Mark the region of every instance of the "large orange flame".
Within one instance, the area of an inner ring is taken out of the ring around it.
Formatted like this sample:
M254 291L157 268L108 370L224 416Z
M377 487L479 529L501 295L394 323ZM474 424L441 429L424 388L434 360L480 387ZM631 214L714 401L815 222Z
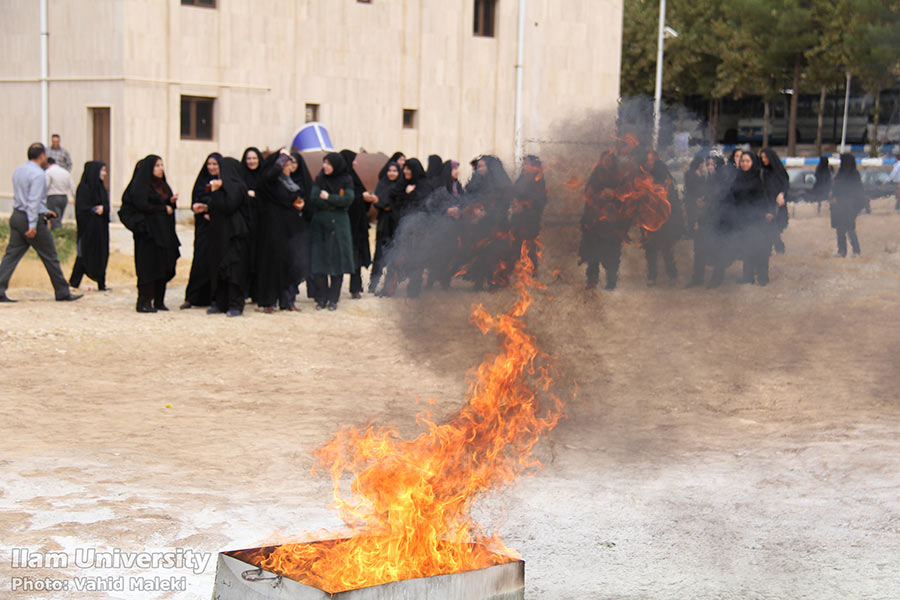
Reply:
M344 428L317 452L318 460L330 470L335 507L343 521L353 530L353 537L322 542L283 545L268 553L244 558L257 566L333 593L400 580L482 568L514 559L517 554L504 546L498 535L486 533L470 516L474 502L488 491L495 490L540 465L532 452L535 445L562 417L562 402L550 392L551 372L522 318L534 300L530 289L544 287L532 278L533 268L524 243L512 282L519 299L507 313L493 316L480 305L475 308L471 318L482 333L497 332L503 341L500 353L485 358L469 383L468 402L446 423L439 425L425 412L417 417L425 431L412 440L405 440L391 427ZM542 408L537 393L546 394L550 405Z

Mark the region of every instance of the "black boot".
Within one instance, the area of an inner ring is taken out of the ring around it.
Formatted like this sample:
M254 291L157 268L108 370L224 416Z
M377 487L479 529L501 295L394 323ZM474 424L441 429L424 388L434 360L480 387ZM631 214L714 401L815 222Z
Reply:
M152 306L153 292L153 283L149 284L140 284L137 286L138 292L138 296L136 306L136 311L140 313L154 313L158 311Z
M154 300L153 307L158 311L168 311L169 309L165 306L164 301L167 283L165 280L160 280L156 282L153 296Z

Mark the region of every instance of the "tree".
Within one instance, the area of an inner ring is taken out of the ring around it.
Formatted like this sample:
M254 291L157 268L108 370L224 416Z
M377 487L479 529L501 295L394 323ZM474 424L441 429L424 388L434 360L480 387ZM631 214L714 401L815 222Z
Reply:
M806 78L804 86L818 92L820 96L817 113L816 154L822 155L822 138L824 113L827 89L839 87L843 81L848 62L845 44L845 16L847 9L848 0L840 0L833 3L820 3L814 14L815 27L819 34L818 42L806 52Z

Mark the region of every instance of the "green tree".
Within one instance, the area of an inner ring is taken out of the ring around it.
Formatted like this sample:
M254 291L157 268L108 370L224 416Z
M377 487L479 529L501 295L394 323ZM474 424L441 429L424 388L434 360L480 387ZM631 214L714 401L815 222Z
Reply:
M819 34L817 42L804 53L807 65L805 82L802 87L819 93L819 101L817 111L816 153L822 155L822 137L826 95L828 90L837 88L842 84L848 62L845 43L847 0L839 0L835 2L818 3L814 15L815 27Z

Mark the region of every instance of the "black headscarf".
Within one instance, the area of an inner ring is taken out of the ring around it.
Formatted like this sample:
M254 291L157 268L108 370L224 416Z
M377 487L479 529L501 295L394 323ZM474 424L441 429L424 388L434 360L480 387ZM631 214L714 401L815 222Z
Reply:
M839 170L834 179L858 179L859 175L855 158L852 153L845 153L840 155L840 165Z
M195 180L192 190L192 203L197 201L200 195L207 193L204 187L212 180L220 177L220 175L214 176L210 174L207 167L208 161L211 158L215 158L221 170L221 165L223 157L219 152L213 152L208 155L204 161L202 166Z
M452 171L455 166L459 166L459 162L452 160L448 160L443 163L440 174L436 180L435 185L436 188L442 187L448 191L452 196L457 197L463 193L463 188L460 182L452 177Z
M241 197L245 197L248 189L243 177L243 165L231 156L218 159L220 172L219 177L223 181L223 186L228 196Z
M151 192L155 192L163 203L167 203L172 196L172 191L166 180L165 172L161 178L155 178L152 173L156 163L161 158L157 155L150 154L139 162L123 196L123 210L126 204L133 207L148 206ZM147 224L147 232L157 245L164 247L178 247L180 243L175 232L175 217L174 212L168 215L161 211L151 215L144 214L137 220ZM120 210L120 219L124 216ZM137 230L129 226L132 231ZM123 223L128 225L123 218Z
M750 199L755 199L755 196L763 192L761 176L761 167L759 157L753 153L744 153L744 155L752 157L752 165L748 172L739 167L732 184L732 192L736 199L740 202ZM741 159L743 162L743 155Z
M90 161L85 163L81 179L76 191L76 201L75 206L76 212L76 216L83 210L91 211L95 206L102 205L104 209L104 214L109 220L109 199L108 192L103 182L100 178L100 173L105 164L103 161Z
M409 168L411 172L411 178L405 181L410 184L418 185L423 180L427 178L425 170L420 161L416 158L409 158L404 165L403 169Z
M261 168L263 161L263 155L257 147L249 147L244 150L240 163L242 167L241 171L245 182L249 189L256 190L259 185L259 179L261 172ZM251 151L256 153L258 160L257 168L252 170L247 167L247 157L249 152Z
M815 173L816 181L826 178L830 180L832 172L829 162L829 159L825 156L821 156L818 164L816 168Z
M298 163L298 169L291 174L291 178L300 188L300 196L305 200L309 200L309 196L312 189L312 176L304 159L300 153L295 151L291 153L292 158Z
M344 158L347 168L353 182L354 189L359 199L361 200L361 193L366 190L364 185L353 167L353 162L358 154L348 149L340 150L340 155Z
M761 151L766 157L770 164L761 166L763 178L766 182L767 189L776 190L779 192L787 192L789 185L789 176L780 158L775 150L767 147Z
M316 177L315 183L319 188L326 191L330 194L337 194L346 189L352 189L353 181L351 176L348 171L346 162L342 156L338 153L329 153L324 157L334 169L330 175L326 175L323 168Z
M388 166L392 163L396 163L399 167L398 159L405 156L402 152L398 151L391 156L379 172L378 176L379 180L385 177ZM402 170L401 168L400 178L402 179Z
M426 176L428 179L437 181L437 178L440 177L443 166L442 158L438 154L429 155L427 163Z
M132 199L142 199L146 204L146 199L149 195L151 190L156 192L165 201L172 197L172 192L166 181L165 172L162 178L156 179L153 175L153 170L157 161L159 161L161 157L151 154L142 159L136 166L132 179L127 186L125 194L131 194Z

